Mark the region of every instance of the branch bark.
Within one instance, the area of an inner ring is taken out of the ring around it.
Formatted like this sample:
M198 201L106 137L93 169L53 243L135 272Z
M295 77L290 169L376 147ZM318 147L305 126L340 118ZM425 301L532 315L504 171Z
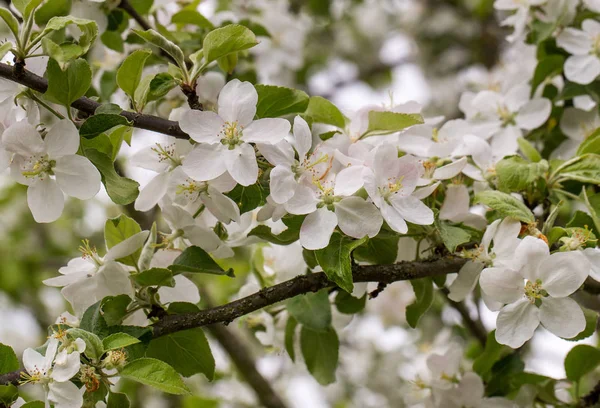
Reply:
M155 116L133 112L123 111L119 114L126 118L132 123L134 127L152 131L183 139L188 139L189 137L179 126L178 122L165 119ZM38 92L42 93L46 92L48 85L47 80L29 71L15 72L14 67L4 63L0 63L0 77L18 83ZM83 96L71 104L71 106L89 115L93 115L97 109L101 104L93 100Z

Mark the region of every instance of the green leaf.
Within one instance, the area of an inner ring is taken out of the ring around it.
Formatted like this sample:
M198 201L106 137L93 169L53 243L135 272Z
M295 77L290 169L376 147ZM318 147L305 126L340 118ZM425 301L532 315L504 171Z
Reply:
M46 24L52 17L59 16L67 16L71 10L71 0L46 0L35 12L35 22L38 26L42 26Z
M139 382L143 384L151 386L166 393L179 395L190 394L189 390L173 367L162 361L152 358L141 358L127 364L119 373L121 377Z
M536 67L532 81L531 92L534 93L538 86L548 78L551 78L562 73L565 57L559 54L553 54L545 57L539 61Z
M487 334L487 337L484 350L473 362L473 369L481 378L487 379L488 375L491 371L494 364L502 358L506 354L510 352L510 348L498 343L495 337L495 330Z
M354 258L358 261L363 261L375 264L394 264L398 253L398 242L400 237L398 235L388 236L384 236L378 235L377 237L371 238L365 243L354 250Z
M579 341L587 338L591 336L595 333L598 321L598 312L586 308L582 308L585 318L586 322L586 326L584 330L580 333L574 337L566 339L562 338L569 341Z
M567 180L575 180L583 183L600 184L600 155L588 153L574 158L564 163L557 168L550 177L550 180L554 181Z
M285 348L292 361L295 361L295 351L294 344L296 328L298 323L296 319L290 316L286 322L285 333Z
M160 73L155 75L150 82L149 91L147 99L149 101L153 101L161 98L165 96L172 89L178 85L178 82L170 74L166 73Z
M72 328L67 330L67 334L74 339L81 338L85 342L86 346L84 353L87 357L93 360L99 360L104 353L104 349L102 341L97 335L91 332L87 331L77 328Z
M168 267L174 274L185 272L204 273L218 275L226 275L231 277L235 276L232 269L225 271L216 263L208 253L199 247L195 246L192 246L185 249L182 254L177 257L173 263L173 264Z
M134 104L140 102L133 97L140 83L145 63L148 58L153 53L149 50L145 49L139 49L130 54L123 62L117 71L116 81L118 86L130 97Z
M341 288L349 293L353 292L353 285L351 261L350 255L353 250L364 243L369 238L365 237L359 240L354 240L342 235L338 233L334 233L331 238L328 246L324 248L315 251L316 259L329 279Z
M266 202L266 197L269 193L258 183L245 187L238 184L228 193L226 195L234 201L238 206L242 214L253 210Z
M22 16L26 20L37 7L41 4L43 0L13 0L12 2L16 9L21 12Z
M10 11L11 10L5 9L7 8L0 7L0 18L2 18L7 25L10 30L13 34L15 38L15 39L19 37L19 23L18 21Z
M101 308L103 300L97 302L88 308L84 313L81 320L79 329L96 334L97 336L101 338L105 337L110 334L108 328L107 324L103 316L103 313Z
M523 373L525 365L520 356L516 353L510 353L494 364L492 368L491 378L486 388L486 392L488 396L494 396L505 395L513 390L513 380L518 375Z
M173 277L173 273L171 270L163 268L152 268L142 272L138 274L131 275L131 279L138 285L142 287L155 286L160 286L175 287L175 282Z
M19 395L18 390L16 386L11 384L6 385L0 385L0 406L5 407L10 407L17 399ZM0 364L2 364L1 359Z
M107 403L107 407L116 408L129 408L130 406L130 402L126 394L109 392L109 395Z
M102 133L107 131L119 125L130 126L129 121L124 117L117 114L97 113L87 119L80 128L80 135L85 138L90 139L94 138Z
M495 168L498 179L498 189L505 192L516 192L525 191L535 183L539 177L543 177L544 173L548 170L548 165L547 161L543 160L536 163L532 163L528 162L519 156L512 156L504 158L497 163Z
M520 201L516 198L508 194L498 191L484 191L477 194L474 198L474 203L481 203L486 205L496 211L500 218L511 217L523 222L529 223L534 221L533 213Z
M309 371L318 382L322 385L326 385L335 382L336 378L336 371L338 363L339 341L335 330L331 327L325 331L314 331L304 325L301 330L300 344L305 363Z
M291 88L269 85L256 85L255 87L258 94L257 110L256 114L258 118L273 118L291 114L297 114L302 113L307 109L309 102L309 97L305 92Z
M531 161L536 163L542 160L542 157L535 147L527 140L521 137L517 139L517 141L519 148L525 157Z
M9 346L0 343L0 375L15 371L20 368L18 360L12 348Z
M128 334L124 333L116 333L110 335L102 340L102 343L105 351L123 348L129 346L133 344L140 343L140 340Z
M288 245L294 242L298 241L301 226L305 216L301 215L292 215L288 214L282 218L282 221L288 228L277 235L272 234L270 226L260 225L252 229L248 234L248 236L256 236L266 241L279 245Z
M48 79L48 88L45 93L45 97L51 101L65 106L69 106L76 100L84 95L91 85L92 75L91 69L86 61L82 59L79 59L69 62L64 72L53 58L48 60L46 75Z
M185 58L182 50L175 44L167 39L156 31L151 29L144 31L134 29L133 32L149 43L156 46L160 48L172 57L181 69L184 70L186 69Z
M203 53L206 64L232 53L251 48L258 44L255 34L249 29L241 25L235 24L230 24L212 31L207 34L203 42Z
M5 57L4 56L13 48L13 44L10 42L8 41L0 45L0 59Z
M141 227L136 221L122 213L120 216L107 220L105 224L104 231L105 242L108 249L122 242L136 234L141 232Z
M433 302L433 296L434 292L433 287L433 282L431 278L422 278L409 281L411 282L416 298L414 302L407 306L406 311L406 319L411 328L416 328L421 316L427 312Z
M466 230L460 227L450 225L446 222L438 220L435 224L437 230L444 245L450 253L454 253L457 247L463 244L468 243L471 239L471 234Z
M332 320L331 309L327 289L323 289L315 293L309 293L293 297L286 302L286 306L289 314L295 318L299 323L316 331L328 329L331 325Z
M600 351L598 348L588 345L577 345L570 350L565 359L564 364L567 378L572 381L579 381L583 376L596 368L600 363Z
M310 122L314 122L328 124L335 126L339 128L344 128L346 124L346 119L339 109L332 103L326 99L318 96L313 96L309 98L309 103L305 113L304 114L306 120Z
M97 37L98 31L98 27L95 21L69 16L58 16L50 19L42 32L37 38L41 38L44 50L50 55L48 48L56 49L58 47L63 50L64 58L59 58L59 62L65 64L69 59L74 59L85 54L89 49ZM48 36L52 32L62 30L72 24L76 25L81 33L77 43L68 43L64 46L60 46L52 41Z
M150 343L145 355L164 361L169 364L185 377L189 377L198 373L202 373L210 380L214 379L215 362L210 348L204 332L199 328L195 328L174 333L154 339Z
M366 305L367 296L366 292L361 298L357 298L348 293L344 291L339 291L335 299L335 304L339 312L345 314L354 314L358 313L364 309Z
M21 408L45 408L45 403L41 401L31 401L21 406Z
M577 151L576 156L580 156L584 155L588 153L592 153L597 155L600 154L600 129L598 129L585 139L580 145Z
M362 137L373 135L387 134L399 131L411 126L424 123L422 116L418 114L410 114L385 111L370 111L368 114L369 122L367 130Z
M101 309L103 317L107 325L110 326L121 324L123 319L126 315L128 306L131 304L132 300L128 295L122 293L122 295L106 297L103 299Z
M107 30L102 33L100 37L102 43L108 48L117 52L122 53L124 52L124 42L121 35L118 31L111 31Z
M171 18L171 23L178 24L188 24L195 25L201 28L209 30L214 30L214 25L210 21L196 10L187 7L174 14Z
M115 170L112 159L106 154L94 149L85 150L85 156L95 165L102 175L102 181L106 188L108 195L115 204L124 205L132 203L137 197L139 193L139 183L128 178L120 176Z

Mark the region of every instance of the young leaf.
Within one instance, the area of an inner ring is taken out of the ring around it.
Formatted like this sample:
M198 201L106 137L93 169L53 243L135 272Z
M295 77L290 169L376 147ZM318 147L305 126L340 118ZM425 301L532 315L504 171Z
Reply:
M481 203L490 207L498 213L501 218L512 217L526 223L533 222L534 218L533 213L520 201L516 198L508 194L498 191L484 191L477 194L474 198L474 203Z
M543 176L548 169L548 163L544 159L536 163L531 163L526 161L519 156L511 156L504 158L497 163L495 168L498 179L498 189L505 192L516 192L525 191L535 183L537 179Z
M185 62L185 57L182 50L177 45L170 41L160 34L154 30L150 29L145 31L137 30L133 30L133 32L149 43L156 46L160 48L172 57L180 68L185 71L186 67Z
M438 220L435 224L437 230L443 243L450 253L454 253L459 245L464 244L470 241L471 237L470 233L466 230L457 226L453 226L444 221Z
M370 111L368 115L369 121L367 130L363 137L365 136L391 133L399 131L411 126L424 123L421 115L417 114L411 114L382 111Z
M206 251L196 246L191 246L184 250L182 254L177 257L173 263L168 268L175 274L183 272L208 273L208 274L223 275L234 277L233 270L231 269L225 271L214 261Z
M45 97L51 101L65 106L69 106L76 100L84 95L91 85L92 75L91 69L86 61L82 59L77 59L68 63L65 71L62 70L57 62L53 59L49 59L46 72L48 79L48 88L45 93Z
M588 345L577 345L570 350L565 359L564 364L567 378L572 381L579 381L583 376L596 368L600 363L600 351L598 348Z
M270 227L266 225L260 225L252 229L248 234L248 236L256 236L266 241L279 245L288 245L299 240L300 228L305 217L301 215L290 215L288 214L282 218L283 223L287 226L287 229L277 235L273 234Z
M298 324L297 320L290 315L286 323L285 332L285 346L286 350L292 361L295 361L295 353L294 342L295 338L296 328Z
M205 65L229 54L247 49L253 47L258 44L255 34L251 30L241 25L235 24L231 24L226 26L216 29L208 33L204 39L203 44L203 53L205 60Z
M335 126L339 128L344 128L346 124L346 119L339 109L332 103L326 99L318 96L314 96L309 99L308 106L304 115L307 121L328 124Z
M256 114L258 118L279 117L290 114L297 114L302 113L307 109L309 102L309 96L304 92L299 90L277 86L260 84L255 86L258 96L257 110Z
M109 392L109 395L107 403L107 407L116 408L129 408L130 406L130 402L126 394Z
M433 302L433 283L431 278L422 278L410 281L414 291L416 299L413 303L407 306L406 311L406 319L411 328L416 328L419 320L423 314L425 314L432 304Z
M321 331L325 330L331 326L332 317L331 312L331 308L328 296L328 292L325 288L315 293L309 293L297 296L288 300L286 304L289 314L295 318L300 323L305 326L317 331Z
M105 242L108 249L112 248L114 246L140 232L141 232L141 228L137 222L124 214L121 214L120 216L110 219L105 222L104 232Z
M18 30L19 32L19 22L9 10L3 7L0 7L0 18L2 18L7 25L10 30L13 34L15 38L16 39L19 35Z
M58 16L50 19L42 32L36 39L41 39L43 47L47 54L52 56L52 51L61 50L56 57L63 56L57 61L63 64L69 60L74 59L83 55L87 52L97 37L98 31L98 27L96 21L68 16ZM56 44L49 36L52 32L62 30L72 24L76 25L81 33L76 44L67 42L64 46Z
M215 362L210 347L202 329L196 328L174 333L154 339L150 343L146 352L146 356L155 358L163 361L171 365L178 372L186 378L198 373L202 373L210 380L214 378Z
M71 0L48 0L42 4L35 12L34 16L35 22L38 26L42 26L46 24L52 17L59 16L64 16L68 15L71 9L72 4Z
M190 394L189 390L173 367L162 361L152 358L140 358L129 363L119 372L120 376L124 378L130 379L155 388L166 393L179 395Z
M0 375L15 371L19 369L19 362L12 348L9 346L0 343Z
M538 63L536 67L532 81L531 90L532 94L536 91L537 87L548 78L548 79L553 77L562 73L565 57L559 54L552 54L541 59Z
M95 165L102 175L102 181L106 188L108 195L115 204L124 205L132 203L137 197L139 193L139 183L128 178L120 176L115 170L112 159L106 154L94 149L85 150L85 156Z
M370 239L365 243L354 250L354 256L356 260L363 261L375 264L394 264L398 254L398 245L399 237L398 235L390 236L384 236L380 235Z
M85 138L90 139L94 138L102 133L107 131L119 125L130 126L129 121L124 117L118 114L96 113L84 122L80 129L80 135Z
M574 158L564 163L556 169L550 177L551 180L575 180L583 183L600 184L600 155L588 153Z
M338 233L334 233L331 238L329 245L327 247L315 251L316 259L329 279L337 284L341 288L349 293L353 292L353 286L352 271L350 255L353 250L367 241L367 237L357 240L351 239Z
M366 305L367 296L366 292L361 298L357 298L348 293L344 291L339 291L335 299L335 304L339 312L345 314L354 314L358 313L364 309Z
M131 278L136 284L142 287L155 286L160 286L175 287L175 282L173 276L173 272L168 269L162 268L151 268L140 273L132 275Z
M140 343L140 340L128 334L124 333L116 333L110 335L102 340L102 342L105 352L110 350L123 348L133 344Z
M77 328L72 328L67 330L67 334L74 339L81 338L85 342L86 346L84 353L89 358L95 360L99 360L104 353L104 349L102 341L96 334Z
M600 128L593 133L589 136L583 141L581 143L577 151L576 155L581 156L587 153L600 154Z
M502 358L502 356L510 352L510 348L507 347L498 343L495 337L495 330L488 334L484 350L473 362L473 370L483 378L486 379L494 364Z
M152 53L150 50L144 49L139 49L130 54L123 62L117 71L116 81L118 85L130 98L135 103L140 102L135 99L135 93L140 83L145 62Z
M339 341L335 330L331 327L325 331L314 331L307 327L303 326L301 330L300 341L302 353L308 370L321 385L326 385L335 382L336 378L336 371L338 363Z

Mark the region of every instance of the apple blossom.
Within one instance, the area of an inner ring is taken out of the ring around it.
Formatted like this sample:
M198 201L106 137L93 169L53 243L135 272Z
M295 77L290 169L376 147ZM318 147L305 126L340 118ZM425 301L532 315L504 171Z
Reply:
M599 41L600 35L600 23L591 19L585 19L581 26L581 30L570 27L566 28L556 39L558 46L564 49L572 55L565 62L564 69L566 78L571 81L581 84L590 84L600 73Z

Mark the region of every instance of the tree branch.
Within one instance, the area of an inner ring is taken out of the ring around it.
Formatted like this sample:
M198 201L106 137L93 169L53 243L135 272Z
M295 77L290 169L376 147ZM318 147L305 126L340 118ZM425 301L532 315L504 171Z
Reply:
M188 139L189 137L179 126L178 122L165 119L155 116L133 112L123 111L119 114L133 123L133 127L144 129L183 139ZM18 83L38 92L42 93L46 92L48 85L47 80L31 72L26 70L16 73L13 66L4 63L0 63L0 77ZM83 96L71 104L71 106L89 115L93 115L97 109L101 104L93 100Z
M264 289L247 297L239 299L224 305L193 313L166 316L153 325L153 336L158 337L175 332L217 323L223 323L227 324L237 318L265 307L296 296L310 292L316 292L324 288L335 286L323 272L306 275L302 275L276 285ZM467 260L462 258L454 257L445 257L419 261L409 262L387 265L354 265L353 270L353 282L377 282L390 283L403 280L408 280L441 275L458 272Z

